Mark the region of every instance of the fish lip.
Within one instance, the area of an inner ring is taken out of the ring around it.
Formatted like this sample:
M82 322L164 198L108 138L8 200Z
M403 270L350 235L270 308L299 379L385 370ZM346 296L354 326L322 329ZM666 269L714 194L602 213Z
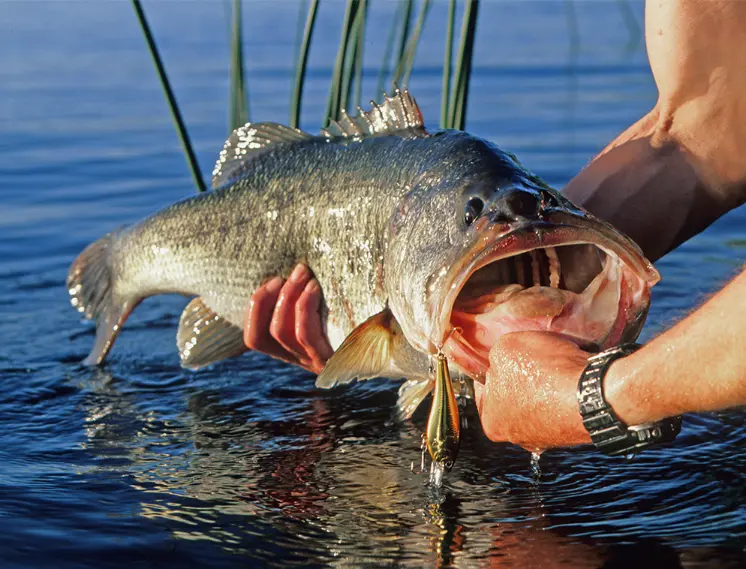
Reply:
M480 231L478 226L476 238L464 258L466 262L454 264L446 275L445 283L450 283L447 294L443 296L434 313L437 319L435 328L437 336L434 343L436 350L444 346L452 331L450 322L455 301L470 277L481 268L500 259L541 248L563 245L586 244L597 246L606 253L618 257L651 287L661 279L659 273L647 259L635 242L608 224L588 214L578 215L563 210L544 215L542 219L523 222L508 229L504 234L498 235L503 225L492 223ZM496 239L489 239L489 235L497 234Z

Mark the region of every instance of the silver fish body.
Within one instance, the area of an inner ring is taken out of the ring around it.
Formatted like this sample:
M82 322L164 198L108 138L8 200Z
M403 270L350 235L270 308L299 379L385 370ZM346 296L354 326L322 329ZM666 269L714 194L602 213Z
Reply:
M194 368L245 352L241 333L249 296L270 276L287 276L298 262L307 263L319 281L324 294L323 321L335 353L316 382L322 387L373 377L409 378L417 381L402 397L402 405L412 409L430 389L428 356L443 348L456 368L480 381L487 358L479 338L515 329L553 328L547 313L580 342L601 345L636 336L647 309L650 289L658 275L631 240L577 208L522 167L513 156L476 137L455 130L428 134L414 100L405 90L357 117L345 116L318 137L270 123L249 124L234 132L220 155L213 177L214 191L179 202L130 227L112 233L89 246L71 266L67 282L73 305L97 323L96 343L86 362L101 364L128 315L143 297L172 292L196 297L183 312L176 340L184 366ZM543 261L530 266L529 252L544 250ZM546 306L538 316L525 306ZM509 270L504 260L515 257Z

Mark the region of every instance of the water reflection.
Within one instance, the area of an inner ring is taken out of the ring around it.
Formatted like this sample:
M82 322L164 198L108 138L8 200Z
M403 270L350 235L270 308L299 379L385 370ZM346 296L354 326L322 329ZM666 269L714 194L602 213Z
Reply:
M179 540L213 542L227 551L273 566L305 565L309 560L336 567L357 567L376 564L447 567L612 567L620 559L628 559L637 546L614 549L612 540L587 537L602 525L607 536L624 511L645 511L676 526L684 513L670 511L667 502L687 508L687 479L683 477L647 500L620 486L636 468L649 469L650 463L604 464L586 464L565 452L542 458L543 477L537 479L530 466L530 455L512 447L496 447L483 439L475 416L464 436L464 455L440 489L434 489L407 468L412 458L419 455L424 417L416 416L413 422L392 425L382 434L380 427L390 416L396 392L373 385L328 394L313 391L309 375L291 371L282 378L262 384L239 376L240 363L232 368L184 379L179 370L163 368L160 373L173 379L174 388L152 387L141 381L100 370L89 371L82 380L85 441L82 446L95 457L99 469L124 479L140 494L137 515L157 522ZM655 551L666 552L655 567L683 567L675 550L658 540ZM214 379L235 377L220 390L207 387ZM632 545L640 540L634 528L626 539ZM259 386L251 395L240 392L246 384ZM636 480L645 488L650 480L638 473ZM695 502L713 490L692 493ZM569 472L567 461L573 462L577 472ZM676 470L674 460L666 468Z

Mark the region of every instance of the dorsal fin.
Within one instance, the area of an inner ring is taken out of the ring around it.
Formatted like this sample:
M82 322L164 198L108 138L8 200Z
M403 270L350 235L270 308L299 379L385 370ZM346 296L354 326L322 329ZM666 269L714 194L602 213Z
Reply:
M278 144L288 144L313 138L313 136L298 129L291 128L277 123L269 122L261 123L248 123L234 130L225 143L213 171L212 185L213 189L220 187L232 181L243 173L252 159L273 148Z
M321 134L329 138L348 138L359 139L369 137L385 135L398 135L406 138L427 136L421 112L414 99L407 89L401 90L397 88L393 96L389 96L384 93L384 102L380 105L371 100L371 110L365 112L358 106L358 114L351 116L343 109L340 118L336 121L332 121L326 129L322 130Z

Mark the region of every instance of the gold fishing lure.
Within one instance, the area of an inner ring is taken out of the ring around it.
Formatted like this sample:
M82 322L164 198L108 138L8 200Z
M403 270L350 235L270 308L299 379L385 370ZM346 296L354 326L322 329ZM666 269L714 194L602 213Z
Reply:
M435 385L432 404L426 428L426 443L429 454L434 462L442 464L449 472L457 458L460 442L460 422L459 411L448 368L448 362L446 356L442 353L437 354Z

